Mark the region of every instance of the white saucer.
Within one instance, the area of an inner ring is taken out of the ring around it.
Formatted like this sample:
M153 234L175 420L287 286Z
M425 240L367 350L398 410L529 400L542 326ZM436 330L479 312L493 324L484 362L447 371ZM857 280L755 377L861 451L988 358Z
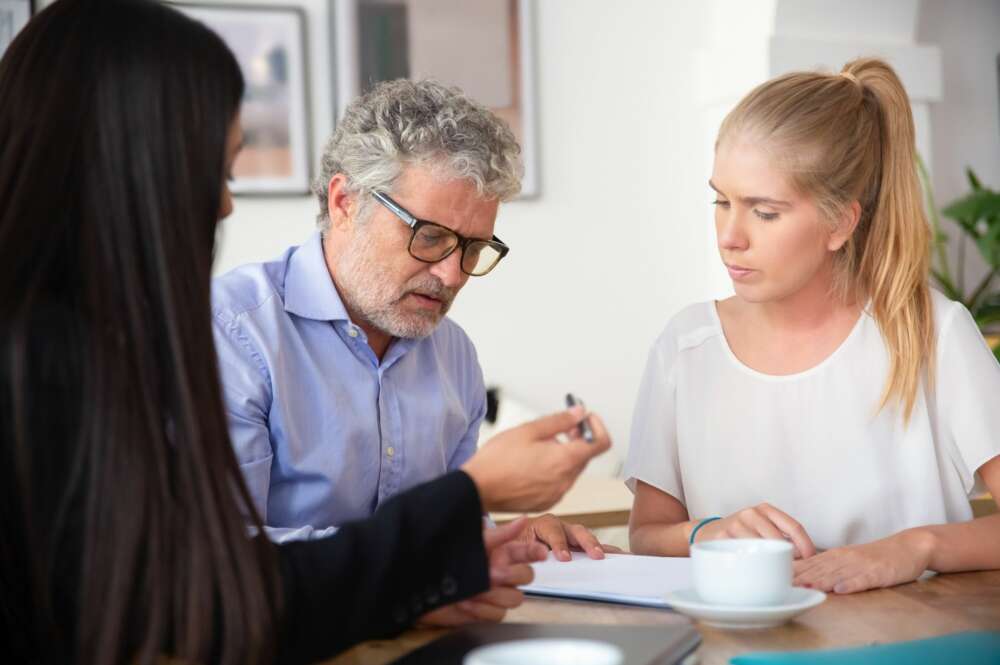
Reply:
M664 598L670 607L678 612L699 620L710 626L734 629L748 629L767 628L780 625L797 615L822 603L826 598L826 594L817 590L798 587L793 587L787 600L782 605L766 606L733 606L710 604L702 601L693 589L686 589L670 593Z
M533 664L556 665L621 665L624 660L624 654L620 648L610 643L595 640L571 638L529 638L498 643L476 648L469 652L463 660L463 665L520 665Z

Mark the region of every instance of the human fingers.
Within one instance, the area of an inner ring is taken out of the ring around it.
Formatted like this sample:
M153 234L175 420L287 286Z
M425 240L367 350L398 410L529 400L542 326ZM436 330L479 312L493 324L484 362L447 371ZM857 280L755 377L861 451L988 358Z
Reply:
M578 524L569 524L563 523L564 529L568 535L569 543L586 552L589 558L594 559L604 559L604 551L596 536L588 529L582 525Z
M535 540L523 540L505 544L500 548L498 548L490 555L491 565L507 565L523 563L528 564L543 561L548 557L549 549L545 544Z
M506 524L496 526L495 528L484 529L483 533L484 547L489 552L502 545L516 540L520 536L527 525L529 520L522 516Z
M742 516L743 523L755 532L758 537L766 539L785 540L785 536L782 532L771 520L765 513L757 510L753 510L746 513Z
M728 538L754 538L758 537L756 529L748 523L742 512L707 524L700 529L697 534L697 540L712 540Z
M498 622L502 621L506 614L506 608L488 603L479 602L474 599L471 599L457 603L462 611L473 618L473 621L490 622Z
M793 544L801 558L808 558L816 554L815 545L803 526L788 514L766 503L759 507L760 511L770 519Z
M833 585L832 589L834 593L843 595L867 590L878 587L877 580L869 573L862 571L856 571L852 575L842 578Z
M568 561L572 558L569 549L569 545L563 523L551 514L534 519L531 526L537 540L547 545L551 550L556 559L560 561Z
M610 437L602 420L596 413L591 412L587 416L593 435L593 441L589 442L579 436L579 432L573 432L570 440L563 444L564 449L581 469L593 458L602 454L610 448L611 444Z
M561 433L566 432L576 427L587 414L582 406L574 406L565 410L547 415L521 425L515 429L529 435L536 440L543 440L552 439Z
M534 572L529 564L514 564L516 565L496 566L491 566L490 571L490 576L491 584L495 586L503 586L516 587L530 584L534 578Z
M793 565L793 585L828 591L832 591L835 584L841 580L844 575L845 569L851 565L845 549L837 548L809 558L796 561Z
M512 609L518 606L524 601L524 593L518 589L513 587L502 586L493 588L466 600L480 604L488 604L505 609Z
M533 578L533 572L529 564L545 560L548 555L548 548L543 544L534 540L530 541L519 540L512 542L506 542L492 550L489 554L489 560L491 580L495 584L521 585L530 583Z

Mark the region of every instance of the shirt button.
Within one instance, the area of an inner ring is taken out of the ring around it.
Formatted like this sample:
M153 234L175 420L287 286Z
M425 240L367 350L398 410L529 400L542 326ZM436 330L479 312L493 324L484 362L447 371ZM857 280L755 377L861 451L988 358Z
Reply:
M352 326L348 330L348 335L353 338L355 338L359 335L357 328L356 328Z
M388 457L390 457L390 458L394 456L395 452L394 448L390 446L390 447L387 448L386 452Z
M442 580L441 588L442 592L445 596L452 596L457 592L458 588L457 581L449 575Z

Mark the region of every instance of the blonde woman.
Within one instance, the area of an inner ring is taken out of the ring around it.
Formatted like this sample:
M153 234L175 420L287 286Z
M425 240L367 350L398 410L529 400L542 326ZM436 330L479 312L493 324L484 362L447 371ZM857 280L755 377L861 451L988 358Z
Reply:
M877 59L851 61L839 74L793 73L770 80L750 93L725 119L718 135L712 179L719 250L737 294L725 301L696 304L677 314L653 345L636 407L625 477L635 496L630 526L631 550L643 554L687 555L691 542L730 537L788 538L796 548L795 584L843 594L912 581L927 569L942 572L1000 568L1000 514L972 520L968 496L985 488L1000 498L1000 371L967 310L928 287L930 236L915 170L914 128L906 92L890 67Z

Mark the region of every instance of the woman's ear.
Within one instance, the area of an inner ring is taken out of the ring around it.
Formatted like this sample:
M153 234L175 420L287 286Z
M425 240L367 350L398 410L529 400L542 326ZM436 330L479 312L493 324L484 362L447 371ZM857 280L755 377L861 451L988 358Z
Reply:
M860 220L861 212L861 207L858 201L854 199L845 210L838 221L837 225L831 233L829 237L827 246L829 251L834 252L842 248L844 244L848 241L855 231Z

